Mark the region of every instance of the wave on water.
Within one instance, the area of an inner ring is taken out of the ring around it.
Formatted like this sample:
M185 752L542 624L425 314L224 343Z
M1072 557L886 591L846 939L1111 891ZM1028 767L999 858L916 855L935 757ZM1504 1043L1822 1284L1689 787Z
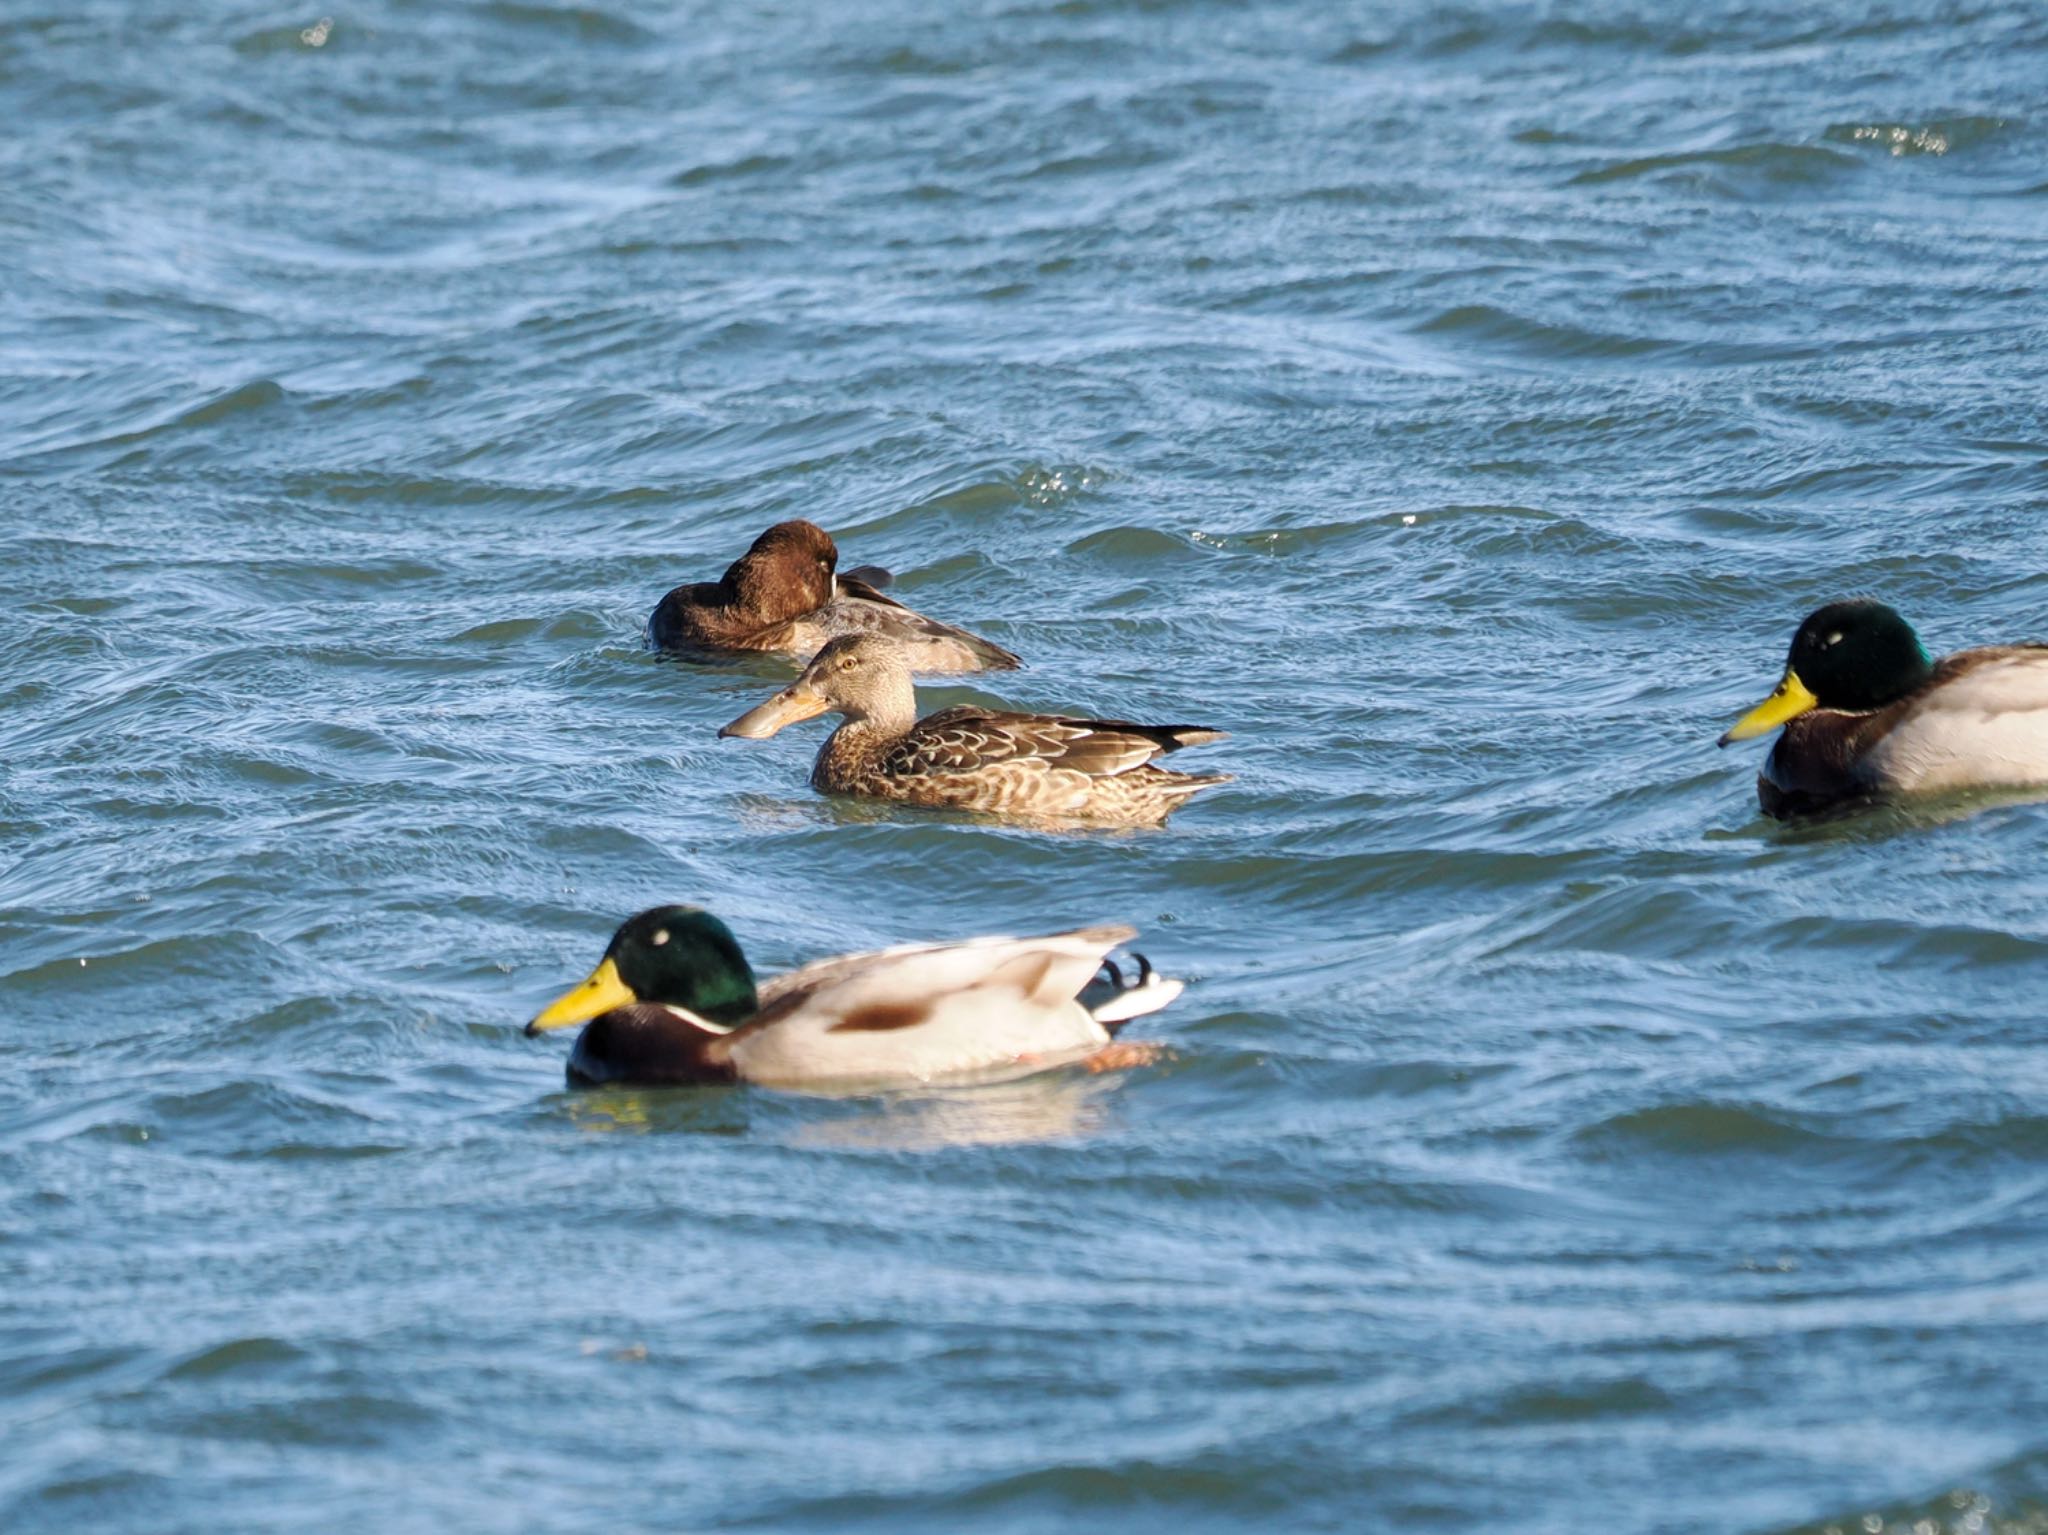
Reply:
M16 1532L307 1528L1239 1531L1248 1528L1950 1535L2046 1531L2048 1125L2039 1030L2048 816L1987 794L1786 828L1757 810L1761 751L1713 742L1777 677L1800 614L1848 592L1894 601L1935 650L2048 636L2040 135L2048 32L2032 0L1438 5L1011 0L996 6L369 0L333 11L78 0L1 10L0 612L0 1529ZM1129 1034L1163 1051L1150 1067L829 1100L733 1088L572 1091L564 1037L525 1038L524 1022L594 965L621 916L674 900L716 911L761 973L884 945L1124 920L1185 994ZM825 721L744 748L716 730L790 675L782 660L675 661L643 643L654 602L801 516L920 611L1001 639L1023 670L921 684L918 699L1216 725L1190 764L1236 776L1158 830L1050 830L819 796L806 781Z
M1968 116L1919 122L1852 122L1831 124L1824 135L1829 141L1860 146L1876 146L1893 158L1946 155L1965 152L1999 136L2014 126L2008 119Z
M1737 197L1772 189L1789 195L1826 184L1861 167L1857 157L1815 145L1763 144L1730 148L1654 155L1626 160L1578 173L1570 180L1572 185L1593 185L1646 179L1672 182L1688 191Z
M1941 1492L1910 1499L1851 1506L1853 1510L1781 1528L1777 1535L2048 1535L2048 1448L2031 1448L1959 1479L1960 1484Z

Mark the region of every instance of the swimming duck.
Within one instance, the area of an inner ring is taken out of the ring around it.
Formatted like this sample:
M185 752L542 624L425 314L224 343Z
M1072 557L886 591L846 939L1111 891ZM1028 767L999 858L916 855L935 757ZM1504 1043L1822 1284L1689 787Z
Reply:
M924 617L879 591L888 573L869 567L835 577L838 553L830 534L809 521L791 520L766 529L717 582L678 586L662 599L648 621L649 639L659 648L686 653L768 651L808 658L834 636L871 632L889 635L903 645L914 671L937 674L1017 668L1020 658L1003 648L960 629Z
M1224 739L1226 733L1205 727L991 711L977 706L959 706L918 719L911 675L899 648L878 637L850 636L827 643L792 685L720 729L719 736L765 739L791 723L833 711L846 718L818 752L810 782L821 791L1029 818L1081 819L1116 824L1159 824L1192 794L1230 780L1229 775L1179 773L1155 766L1153 759L1181 748Z
M1892 608L1868 599L1823 606L1803 621L1792 642L1783 676L1775 691L1719 738L1721 747L1783 727L1758 779L1759 802L1766 814L1782 819L1849 802L1900 794L2048 784L2048 645L1978 647L1931 660L1913 628Z
M821 960L759 983L727 924L697 907L670 905L644 911L619 926L595 971L527 1024L527 1036L586 1022L567 1064L572 1083L660 1085L743 1081L792 1090L846 1091L954 1080L999 1080L1076 1062L1098 1070L1153 1059L1138 1046L1112 1047L1112 1036L1128 1020L1162 1009L1184 989L1137 958L1138 978L1129 981L1108 954L1136 931L1116 924L1027 938L987 937L953 943L906 946Z

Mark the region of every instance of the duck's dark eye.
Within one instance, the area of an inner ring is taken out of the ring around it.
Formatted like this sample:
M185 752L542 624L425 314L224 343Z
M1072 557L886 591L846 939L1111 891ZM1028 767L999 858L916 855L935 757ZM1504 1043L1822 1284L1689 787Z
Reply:
M670 932L664 928L656 931L651 937L650 942L651 946L664 946L670 939Z
M1820 642L1822 648L1829 648L1841 641L1843 635L1839 630L1826 635Z

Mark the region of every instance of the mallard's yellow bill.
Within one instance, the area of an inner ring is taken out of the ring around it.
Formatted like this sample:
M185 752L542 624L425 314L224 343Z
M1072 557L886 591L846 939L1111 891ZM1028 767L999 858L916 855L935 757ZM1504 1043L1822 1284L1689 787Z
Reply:
M524 1030L529 1036L586 1021L614 1008L629 1005L637 1001L637 996L621 979L614 961L608 956L585 981L562 996L536 1016Z
M1781 682L1768 698L1744 715L1716 743L1723 748L1733 742L1756 737L1818 707L1820 702L1789 667Z

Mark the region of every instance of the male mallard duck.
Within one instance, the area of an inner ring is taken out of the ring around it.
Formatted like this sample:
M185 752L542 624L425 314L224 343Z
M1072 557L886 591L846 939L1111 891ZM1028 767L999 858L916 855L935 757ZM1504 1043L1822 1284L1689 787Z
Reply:
M838 553L832 538L815 524L802 520L782 522L765 531L718 582L678 586L662 599L649 619L648 634L655 646L684 653L766 651L808 658L836 635L884 633L902 644L914 670L934 674L1017 668L1020 659L1001 647L959 629L926 618L877 590L876 578L887 581L886 573L867 567L835 578Z
M1037 937L989 937L948 944L914 945L820 960L759 984L726 923L699 908L666 905L643 912L619 926L595 972L528 1023L528 1036L587 1021L566 1068L572 1083L657 1085L741 1081L788 1089L840 1091L958 1079L995 1080L1066 1064L1125 1065L1149 1058L1129 1045L1104 1055L1121 1024L1168 1005L1184 987L1151 971L1140 957L1138 979L1127 983L1108 951L1136 935L1126 926L1102 926Z
M1190 775L1153 766L1153 759L1183 747L1225 739L1225 733L1205 727L990 711L976 706L957 706L918 720L913 685L901 652L884 639L854 635L827 644L792 685L721 729L719 735L763 740L792 723L832 711L846 717L818 753L810 781L821 791L1023 817L1091 820L1119 824L1157 824L1199 789L1230 781L1228 774Z
M1911 626L1893 609L1873 600L1832 603L1809 615L1793 639L1782 679L1775 691L1720 738L1721 747L1784 726L1758 778L1759 801L1765 813L1781 819L1847 802L1895 794L2048 784L2048 645L1977 647L1932 661Z

